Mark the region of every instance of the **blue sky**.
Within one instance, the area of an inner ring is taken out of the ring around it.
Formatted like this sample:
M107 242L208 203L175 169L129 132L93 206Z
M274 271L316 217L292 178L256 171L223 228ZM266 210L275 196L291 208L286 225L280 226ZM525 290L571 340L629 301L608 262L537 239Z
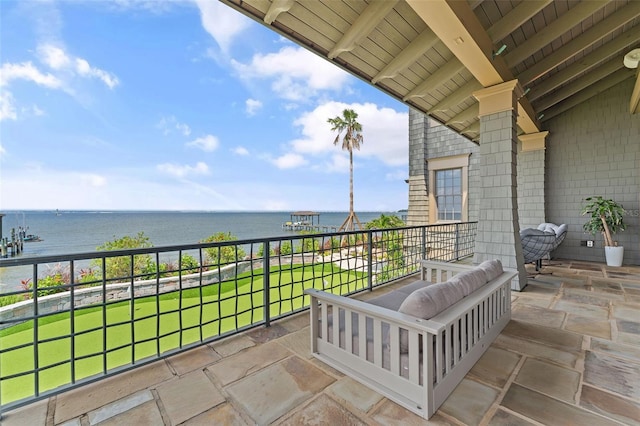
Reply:
M0 0L0 210L31 209L138 210L294 210L347 211L349 204L349 154L336 145L327 119L340 114L344 108L354 108L363 127L364 145L354 153L355 211L391 211L406 208L408 200L408 107L215 0L165 1L132 0L90 1Z

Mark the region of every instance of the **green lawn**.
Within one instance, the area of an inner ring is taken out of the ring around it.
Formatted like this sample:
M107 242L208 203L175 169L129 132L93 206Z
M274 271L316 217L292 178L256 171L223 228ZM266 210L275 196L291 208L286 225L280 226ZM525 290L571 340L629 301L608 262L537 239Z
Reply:
M71 316L67 313L57 314L40 319L37 329L39 343L38 348L39 386L40 392L71 383L71 358L75 359L75 380L102 373L104 363L108 369L129 364L133 361L152 356L195 342L262 321L264 314L263 302L264 298L262 271L254 270L253 277L246 274L238 276L235 281L195 288L136 299L132 305L127 301L114 303L104 307L86 308L75 312L73 324L75 335L73 356L71 346ZM270 272L270 309L272 317L297 309L309 303L303 291L308 288L322 288L325 279L334 293L351 292L366 286L366 278L362 273L340 270L329 263L305 267L294 265ZM0 390L3 404L35 395L34 373L7 379L8 376L35 369L33 344L34 338L33 322L28 322L0 331L0 350L12 349L0 355ZM133 308L133 322L130 316Z

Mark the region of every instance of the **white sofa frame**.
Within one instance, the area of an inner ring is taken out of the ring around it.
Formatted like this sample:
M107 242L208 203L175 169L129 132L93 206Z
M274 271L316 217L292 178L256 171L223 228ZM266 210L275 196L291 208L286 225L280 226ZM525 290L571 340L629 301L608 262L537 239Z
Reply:
M517 271L505 270L501 275L429 320L420 319L358 300L313 289L306 290L311 299L311 348L313 356L413 412L427 419L431 417L504 328L511 318L511 280L517 275ZM443 282L459 272L471 270L474 266L421 260L421 279L430 283ZM373 326L373 356L367 357L367 318ZM399 339L401 329L408 330L408 355L401 354ZM401 376L401 356L408 357L408 374ZM390 361L388 367L383 366L383 353L386 349ZM332 318L340 318L341 326L331 326ZM357 332L357 344L345 336L353 336ZM358 317L356 331L352 320L353 314ZM422 350L418 347L420 334L422 338ZM340 339L340 329L344 330L344 336ZM334 314L344 312L344 316Z

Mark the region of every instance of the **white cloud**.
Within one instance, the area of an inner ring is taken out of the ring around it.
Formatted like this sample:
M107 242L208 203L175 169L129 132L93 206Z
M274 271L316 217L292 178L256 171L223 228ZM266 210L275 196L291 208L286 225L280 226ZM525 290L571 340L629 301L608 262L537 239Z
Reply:
M5 148L1 145L0 146L0 158L3 158L6 153L6 152Z
M191 130L189 126L187 124L181 123L177 123L176 125L176 129L180 131L184 136L188 136L191 134Z
M45 111L41 109L36 105L35 104L29 107L22 107L20 110L20 114L23 115L41 116L45 115Z
M323 171L331 173L349 173L350 164L349 160L348 155L342 154L333 154L331 157L331 162L326 163Z
M195 0L200 12L202 25L207 32L212 36L222 51L227 53L234 38L247 28L249 27L250 21L238 12L218 1L204 0Z
M300 167L309 163L308 162L302 155L294 153L287 153L273 160L272 159L272 163L281 169L288 169Z
M328 119L342 114L343 109L354 109L358 114L358 121L362 124L364 141L359 152L354 150L354 156L374 157L386 164L394 166L406 165L408 161L408 114L404 112L399 112L389 108L380 108L376 105L371 103L359 104L346 104L332 101L320 105L313 110L305 113L295 120L294 125L301 127L301 137L291 141L291 147L296 153L317 155L341 149L341 144L333 145L337 133L331 131Z
M13 97L11 93L5 90L0 93L0 121L8 119L15 120L17 119L17 116L15 108L13 105Z
M245 64L232 60L232 64L241 77L248 80L255 79L272 79L271 89L281 98L294 101L301 101L317 95L321 90L328 90L339 91L349 82L350 76L343 70L300 47L286 46L275 53L257 54L253 56L251 63Z
M20 79L34 82L36 84L50 88L58 88L62 86L62 81L50 73L45 74L40 71L30 62L24 62L19 64L8 63L4 63L0 69L0 86L4 86L8 85L10 81Z
M185 136L189 136L191 133L191 128L187 124L178 121L175 116L168 116L166 117L162 117L160 122L155 126L162 131L165 136L172 132L173 129L177 130Z
M209 167L203 162L198 162L195 166L174 164L172 163L166 163L160 164L156 167L160 172L181 178L192 175L209 175Z
M247 114L251 116L255 115L258 110L262 108L263 105L261 101L252 99L247 99L245 102L246 106L246 110Z
M235 148L232 151L234 154L242 156L246 156L249 155L249 151L244 147L243 146L239 146Z
M47 65L51 68L58 70L70 66L71 60L62 49L59 48L50 44L46 44L38 46L38 53L41 61Z
M118 78L114 75L101 69L90 66L88 62L84 59L80 58L76 58L75 62L76 64L76 70L81 76L98 78L100 80L111 89L112 89L119 84Z
M107 86L112 89L119 84L119 80L115 75L96 67L91 66L87 60L79 57L71 57L60 47L49 44L42 44L38 46L37 51L39 58L42 62L51 68L58 71L65 71L77 74L82 77L91 78L96 78L100 80Z
M211 152L217 149L219 145L219 141L215 136L211 135L206 135L206 136L198 138L186 144L188 146L192 146L200 149L206 152Z
M33 105L32 107L32 111L34 115L38 116L42 116L45 114L44 110L40 109L37 105Z
M147 176L147 170L135 169L102 170L99 175L105 179L92 178L90 174L80 173L76 171L41 168L34 168L27 173L8 173L2 176L2 185L0 185L0 198L3 202L3 208L10 210L23 210L27 209L40 210L48 209L73 210L99 210L138 209L141 205L150 210L185 210L254 209L254 205L242 205L243 201L248 199L262 201L268 188L255 183L242 189L248 191L246 199L237 197L238 187L237 183L222 183L218 182L210 187L191 181L187 178L167 179L159 179L157 175Z
M113 1L105 4L110 6L113 5L115 9L126 11L130 9L142 9L153 13L160 14L168 12L173 4L179 3L178 0L169 1L147 0L111 0Z
M386 173L385 178L388 181L398 181L402 180L403 181L407 179L408 179L408 171L404 169L399 169L388 173Z
M89 186L94 187L102 187L106 185L107 183L107 179L103 176L95 174L82 174L79 176L81 181Z

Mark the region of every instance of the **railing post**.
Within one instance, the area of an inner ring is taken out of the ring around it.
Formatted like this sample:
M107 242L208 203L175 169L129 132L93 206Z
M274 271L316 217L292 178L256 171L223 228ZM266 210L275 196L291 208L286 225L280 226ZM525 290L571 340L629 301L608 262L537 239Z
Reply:
M263 243L263 294L264 316L265 327L270 327L270 250L269 239Z
M426 232L427 226L423 224L422 228L421 237L421 259L427 259L427 245Z
M373 289L373 266L372 268L373 260L373 231L369 230L367 234L367 247L369 256L368 257L367 273L368 287L371 292Z
M455 223L455 248L456 260L457 262L460 258L459 253L459 223Z

